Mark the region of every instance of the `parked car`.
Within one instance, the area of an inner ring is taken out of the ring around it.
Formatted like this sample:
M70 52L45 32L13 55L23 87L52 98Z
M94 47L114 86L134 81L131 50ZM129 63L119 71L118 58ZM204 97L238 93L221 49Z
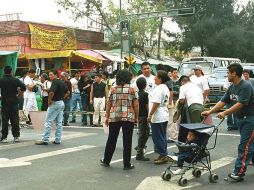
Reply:
M210 76L209 75L208 81L210 89L209 93L209 97L210 103L215 103L219 101L225 93L225 91L223 87L226 79L227 77L227 68L225 67L221 67L214 69Z

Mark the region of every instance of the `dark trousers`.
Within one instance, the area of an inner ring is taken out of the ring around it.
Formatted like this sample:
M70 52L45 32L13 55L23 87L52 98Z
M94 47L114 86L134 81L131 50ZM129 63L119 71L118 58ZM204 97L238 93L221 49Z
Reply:
M138 136L138 145L137 149L138 153L142 153L144 148L145 148L147 141L149 137L150 129L147 121L147 117L145 116L140 116L138 122L138 127L139 131Z
M12 126L12 133L13 137L19 137L20 135L19 120L19 116L18 105L16 104L12 104L8 105L3 105L2 108L2 139L3 139L7 138L8 134L8 130L9 122L9 120Z
M86 111L91 112L93 111L93 107L90 103L90 99L88 95L87 94L83 94L82 93L81 98L82 111ZM87 115L89 115L90 125L93 125L93 114L82 114L82 122L87 123Z
M244 176L246 171L247 167L252 159L253 155L254 147L254 116L248 116L244 118L235 118L236 124L240 130L240 143L238 146L238 155L235 163L235 167L234 172L235 174L240 176Z
M183 167L184 163L184 161L191 162L195 156L192 151L188 150L189 151L184 150L186 151L183 151L178 154L178 158L177 163L178 167Z
M63 123L66 124L68 123L69 116L70 110L70 99L66 99L65 101L64 99L64 105L65 105L64 109L63 118Z
M42 96L42 104L41 111L47 111L48 105L48 96L44 96L43 98Z
M120 129L122 128L123 138L123 157L124 167L129 166L130 166L131 155L132 143L132 139L134 124L133 122L123 121L119 121L121 122L110 122L109 125L109 135L107 141L105 150L104 155L104 162L106 163L110 163L111 160L116 147L116 145Z

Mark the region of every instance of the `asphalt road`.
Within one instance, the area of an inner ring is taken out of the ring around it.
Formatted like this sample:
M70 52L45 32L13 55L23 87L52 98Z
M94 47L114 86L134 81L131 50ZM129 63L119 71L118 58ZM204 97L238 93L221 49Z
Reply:
M168 165L155 165L151 161L158 156L153 151L153 145L151 137L148 142L147 155L151 160L148 162L142 162L132 159L135 169L128 171L123 170L122 157L122 138L119 136L117 147L110 168L105 168L99 165L99 160L103 154L107 138L102 128L76 127L64 127L63 140L62 144L58 145L50 144L46 146L42 146L34 145L35 140L39 140L41 135L37 133L32 129L22 129L21 142L13 144L11 135L9 135L9 144L0 144L0 190L78 190L113 190L117 189L126 190L143 190L154 189L152 190L184 189L177 184L177 177L172 178L170 182L161 180L160 175ZM196 179L191 176L193 175L186 174L190 180L185 188L198 190L211 189L217 190L230 189L234 190L242 188L252 190L254 185L254 166L249 166L244 182L237 183L223 180L233 167L239 140L239 135L238 131L233 131L227 132L225 122L220 127L218 139L216 148L211 151L211 155L213 163L212 167L216 168L213 172L218 174L219 178L218 183L210 183L208 179L208 173L204 173L200 178ZM177 150L174 144L168 144L169 148L169 154L173 155ZM135 131L133 141L133 149L136 145L137 141L137 135ZM212 146L214 137L209 142ZM134 148L131 155L135 155Z

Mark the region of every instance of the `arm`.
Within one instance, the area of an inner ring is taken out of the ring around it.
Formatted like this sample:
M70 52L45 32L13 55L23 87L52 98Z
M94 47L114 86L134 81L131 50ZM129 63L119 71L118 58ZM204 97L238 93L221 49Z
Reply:
M64 98L64 100L68 99L69 95L70 95L70 91L69 90L65 93Z
M91 85L90 96L90 104L93 104L93 84Z
M151 122L152 115L156 112L160 104L161 103L153 103L152 108L148 116L148 119L147 117L148 122Z
M204 101L206 101L208 99L209 91L210 90L205 90L203 93Z
M106 98L108 94L107 85L106 85L104 90L105 96Z
M52 100L54 96L54 92L50 91L48 97L48 106L50 106L53 102L53 100Z
M169 103L169 105L172 105L173 101L173 90L170 90Z
M109 124L110 111L111 107L111 102L109 98L107 98L106 106L105 121L105 125L108 126Z
M134 99L133 105L134 107L134 113L135 117L134 115L135 121L136 124L138 120L139 110L139 104L138 99Z
M217 112L221 109L227 104L221 101L219 101L213 108L207 111L202 112L201 115L206 116L207 116L213 113Z

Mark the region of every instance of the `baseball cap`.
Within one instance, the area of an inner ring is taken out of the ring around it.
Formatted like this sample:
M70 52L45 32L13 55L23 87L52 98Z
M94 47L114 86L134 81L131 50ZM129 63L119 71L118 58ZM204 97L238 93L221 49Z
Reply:
M201 70L202 72L202 67L200 65L196 65L194 69L195 70Z

